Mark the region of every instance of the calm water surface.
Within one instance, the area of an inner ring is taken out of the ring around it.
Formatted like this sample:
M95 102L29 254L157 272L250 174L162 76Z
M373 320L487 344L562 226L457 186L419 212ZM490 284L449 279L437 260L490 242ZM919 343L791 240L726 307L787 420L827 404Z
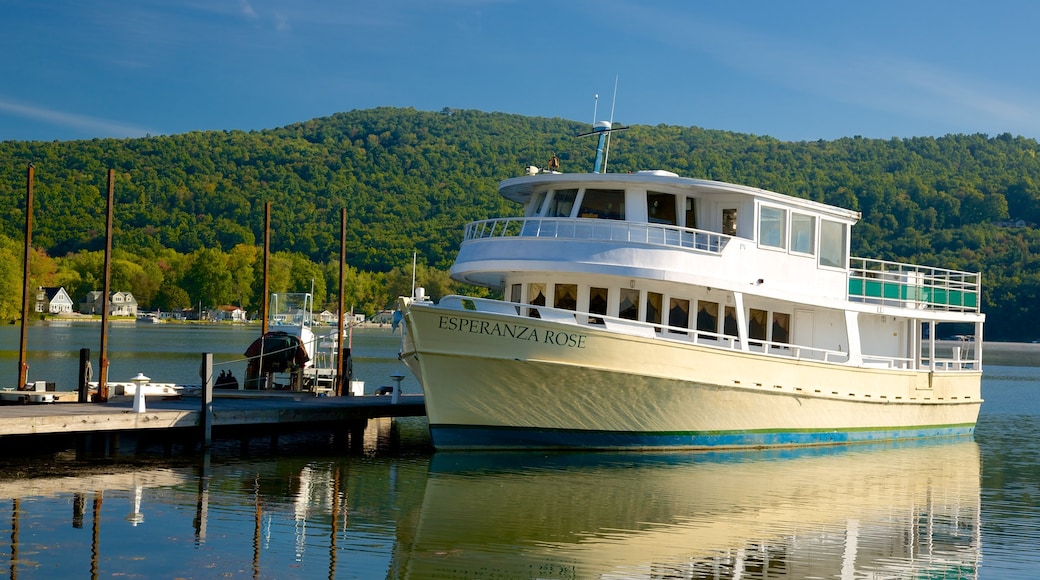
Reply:
M282 441L276 454L264 442L219 444L207 458L126 458L114 463L89 463L64 455L0 463L0 568L12 577L273 578L1033 578L1040 563L1040 403L1040 345L987 346L983 409L974 438L912 445L857 446L775 452L654 454L431 453L421 419L370 426L363 455L336 454L319 436ZM112 380L142 372L156 380L195 383L200 352L211 352L239 377L245 369L241 356L258 329L129 325L114 329L109 341ZM30 378L74 384L79 347L90 347L97 362L98 326L38 327L30 328ZM396 359L399 336L373 329L354 334L355 370L370 392L403 369ZM16 381L18 328L0 330L0 385ZM410 377L404 391L419 392Z

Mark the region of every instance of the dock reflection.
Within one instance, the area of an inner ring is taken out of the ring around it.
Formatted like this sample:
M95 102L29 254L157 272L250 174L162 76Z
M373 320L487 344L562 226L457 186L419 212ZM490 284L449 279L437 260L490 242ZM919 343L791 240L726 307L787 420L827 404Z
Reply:
M404 578L457 577L626 577L691 578L919 577L975 578L980 560L980 453L973 440L958 439L925 444L846 446L796 450L693 454L437 453L433 457L422 503L412 529L400 529L392 576Z

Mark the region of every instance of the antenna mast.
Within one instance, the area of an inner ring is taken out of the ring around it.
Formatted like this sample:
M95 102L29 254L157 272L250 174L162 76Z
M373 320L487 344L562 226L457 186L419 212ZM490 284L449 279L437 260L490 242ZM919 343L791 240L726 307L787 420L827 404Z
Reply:
M602 172L607 173L607 161L609 157L609 143L613 126L614 110L616 102L616 97L618 82L618 74L615 78L614 92L612 100L610 123L606 138L606 143L604 153Z
M580 137L591 135L598 135L598 142L594 166L593 173L606 173L606 158L609 147L609 143L610 133L617 130L624 130L629 127L613 127L614 105L612 102L610 121L597 121L598 105L599 94L595 94L595 100L593 122L592 130L578 135ZM614 90L614 102L616 102L616 97L618 81L618 77L616 75Z
M412 288L411 289L411 297L415 299L415 295L416 281L415 283L416 275L416 267L417 251L413 250L412 276L411 284Z

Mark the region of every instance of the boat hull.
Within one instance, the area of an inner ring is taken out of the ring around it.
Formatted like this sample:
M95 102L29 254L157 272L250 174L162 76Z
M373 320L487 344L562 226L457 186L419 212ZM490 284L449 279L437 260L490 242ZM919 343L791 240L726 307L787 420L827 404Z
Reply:
M973 433L980 406L980 372L933 372L855 367L699 345L681 341L628 335L599 328L490 313L448 309L426 304L412 304L405 310L406 335L401 356L423 386L432 441L437 449L497 449L576 448L621 449L755 447L811 445L963 435Z

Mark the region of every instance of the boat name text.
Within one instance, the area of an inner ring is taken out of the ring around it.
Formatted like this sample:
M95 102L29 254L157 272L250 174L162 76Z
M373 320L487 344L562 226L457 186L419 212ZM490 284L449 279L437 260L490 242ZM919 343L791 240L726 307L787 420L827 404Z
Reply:
M545 343L564 347L584 349L586 344L587 335L576 333L558 332L545 329L540 330L525 325L500 323L452 316L440 316L439 328L443 330L485 335L507 337L519 340Z

